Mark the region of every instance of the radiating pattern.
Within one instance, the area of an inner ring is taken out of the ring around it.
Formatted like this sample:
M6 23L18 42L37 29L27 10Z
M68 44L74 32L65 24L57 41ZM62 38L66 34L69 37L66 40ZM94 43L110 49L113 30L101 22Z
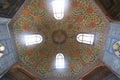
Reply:
M70 0L68 10L67 10L63 19L57 21L54 17L52 13L52 10L46 0L31 0L31 1L27 7L26 7L13 25L14 32L16 41L17 49L19 60L35 72L40 75L42 79L49 80L53 80L61 79L63 80L68 79L70 80L75 79L76 75L77 76L83 71L93 64L94 64L101 54L101 49L104 43L105 39L106 32L107 26L107 22L100 17L93 8L95 6L91 6L91 3L87 0ZM26 47L22 40L22 35L27 34L32 34L35 33L42 35L44 39L43 43L34 46L28 47ZM95 34L95 43L93 46L84 44L77 42L76 37L78 33L90 33ZM52 41L52 33L56 30L60 30L58 29L64 30L67 34L67 38L65 43L60 45L61 44L57 44ZM66 67L64 71L57 71L55 68L55 58L57 53L61 53L63 54L65 59Z

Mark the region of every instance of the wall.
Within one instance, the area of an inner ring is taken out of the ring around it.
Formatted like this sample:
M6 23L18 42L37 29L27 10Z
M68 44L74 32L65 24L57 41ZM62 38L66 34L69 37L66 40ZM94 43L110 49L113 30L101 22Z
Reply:
M25 0L0 0L0 17L11 18L12 18L20 7L23 3Z
M120 1L118 0L95 0L96 2L105 14L106 15L111 19L114 20L118 20L119 22L120 18L120 6L119 5Z
M109 76L104 79L105 80L120 80L116 75L113 74Z
M6 75L1 78L0 79L1 80L13 80Z
M0 19L0 43L5 46L5 49L4 54L0 59L0 78L2 74L4 71L5 71L11 66L15 63L15 59L14 54L15 53L11 42L11 38L9 34L9 31L7 25L10 20L11 19L1 18Z
M103 80L107 77L113 73L105 66L101 66L97 67L96 68L94 67L92 71L84 76L81 80Z
M105 52L103 59L103 62L108 66L114 71L118 74L120 75L120 57L117 57L114 53L113 49L112 48L113 44L117 41L120 41L120 24L116 23L112 23L114 24L111 24L109 33L108 38L106 42L106 45L104 50Z

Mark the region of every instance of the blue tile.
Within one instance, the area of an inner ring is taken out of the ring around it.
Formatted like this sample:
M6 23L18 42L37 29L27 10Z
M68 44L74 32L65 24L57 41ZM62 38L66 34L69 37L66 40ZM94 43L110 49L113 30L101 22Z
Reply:
M8 30L6 25L0 25L0 39L7 39L9 36Z
M111 38L107 38L109 39L106 41L105 51L106 49L108 51L110 46L111 40Z
M6 18L4 18L0 17L0 25L6 24L12 19Z
M120 57L117 57L114 53L112 46L113 46L115 42L120 41L120 36L119 38L120 32L120 24L111 24L111 28L110 29L108 38L106 42L105 51L104 49L105 53L104 51L103 61L107 66L120 75Z

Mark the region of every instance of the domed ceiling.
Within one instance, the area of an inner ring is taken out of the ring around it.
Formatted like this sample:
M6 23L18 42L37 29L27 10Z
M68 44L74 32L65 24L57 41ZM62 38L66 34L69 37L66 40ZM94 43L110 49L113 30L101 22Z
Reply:
M102 51L104 43L107 30L107 23L104 18L100 17L98 13L96 13L96 11L95 6L90 4L93 4L89 1L91 0L69 0L69 7L65 13L64 19L60 20L56 20L53 16L52 9L50 5L49 6L49 1L43 0L31 0L29 4L25 7L20 15L15 22L12 27L14 32L17 50L17 53L19 61L30 70L38 75L39 75L42 80L67 80L65 79L74 80L78 80L80 74L86 70L91 66L95 66L92 64L95 64L99 59L102 53ZM44 39L42 43L40 44L35 45L31 46L27 46L25 45L23 40L24 40L23 36L27 34L38 34L42 35ZM94 45L89 45L77 42L76 37L78 33L90 33L95 34L95 40ZM55 67L55 58L57 53L63 53L65 58L66 67L62 70L57 70ZM56 36L60 34L62 38L62 39Z

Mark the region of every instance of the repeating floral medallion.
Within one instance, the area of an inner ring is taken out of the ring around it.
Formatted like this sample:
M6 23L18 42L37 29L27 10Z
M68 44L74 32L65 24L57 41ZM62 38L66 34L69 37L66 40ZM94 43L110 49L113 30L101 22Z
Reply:
M21 62L28 67L33 71L42 77L41 78L41 79L50 80L64 80L68 79L70 80L74 79L81 73L90 66L94 64L101 54L102 45L104 44L105 39L104 35L106 34L107 28L107 22L100 17L96 12L93 7L89 1L90 0L69 0L69 4L68 5L69 7L65 13L64 19L60 20L56 20L53 16L52 10L47 0L31 0L27 7L25 7L23 11L19 17L17 19L13 25L13 29L16 41L17 51L18 57ZM31 46L25 46L24 42L24 38L23 36L27 34L38 34L42 35L44 39L43 43ZM90 33L95 34L95 44L93 45L82 44L77 42L76 38L77 34L82 33ZM65 63L66 66L64 70L57 70L55 67L55 58L57 53L63 53L65 57ZM56 30L60 30L65 32L59 32L52 36L55 31L58 31ZM53 39L57 42L63 44L56 44L53 40ZM57 37L58 34L62 38Z

